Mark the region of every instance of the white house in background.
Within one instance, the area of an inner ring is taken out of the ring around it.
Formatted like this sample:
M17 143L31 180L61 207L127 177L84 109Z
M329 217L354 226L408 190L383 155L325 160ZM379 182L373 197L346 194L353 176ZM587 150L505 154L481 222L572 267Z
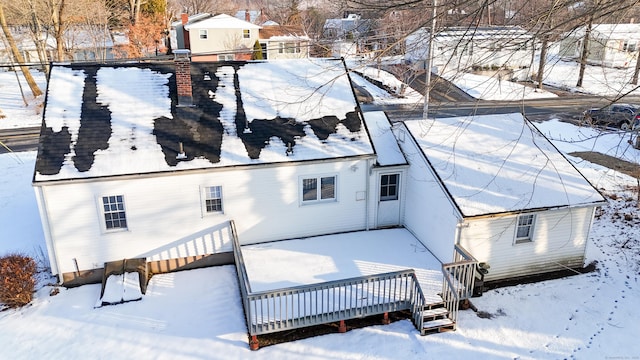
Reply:
M67 60L82 61L99 61L115 59L118 46L126 45L128 40L125 34L111 31L104 25L75 25L67 28L63 36L64 42L63 47L67 55ZM29 28L21 26L11 27L11 32L24 59L27 63L39 63L40 59L33 34ZM45 64L56 59L57 46L54 35L43 30L39 38L44 46ZM6 42L0 40L0 65L11 65L10 51Z
M406 121L394 129L401 147L410 165L406 179L403 225L410 230L443 262L451 261L454 243L460 245L479 261L491 265L485 281L499 280L584 266L587 239L596 207L604 203L605 199L545 137L520 114L505 114L467 117Z
M530 66L534 53L534 37L524 29L514 26L494 26L490 27L455 27L445 28L436 33L434 37L433 56L433 65L441 72L446 70L491 69L508 69L512 70L526 68ZM427 56L429 44L429 29L421 28L408 36L406 40L406 52L405 59L412 63L423 64Z
M185 47L180 49L190 49L194 61L250 60L253 52L254 43L259 39L259 32L260 26L236 18L226 14L219 14L211 17L206 17L193 21L191 21L183 25L184 41Z
M309 56L310 39L301 27L297 26L286 26L280 25L274 22L266 22L259 31L260 42L265 60L305 58Z
M38 201L52 272L67 284L101 281L103 264L124 259L145 259L153 272L232 262L229 220L234 220L239 240L244 244L398 225L402 217L402 190L407 164L391 132L391 126L382 112L363 118L342 60L306 59L271 62L191 62L178 58L175 63L134 63L88 66L56 64L52 66L33 184ZM388 155L376 155L389 148Z
M190 16L183 14L181 20L172 24L171 39L172 49L189 49L195 61L251 60L254 53L254 46L257 40L261 46L263 54L263 59L291 59L308 57L310 40L301 27L289 26L282 26L273 22L266 22L262 26L224 14L213 16L209 14L201 14Z
M365 37L372 32L373 23L371 19L362 19L361 15L357 14L349 14L342 18L327 19L323 27L323 33L322 38L330 44L332 57L352 57L365 52Z
M598 24L593 26L589 37L588 48L587 62L591 64L613 67L631 67L635 66L639 54L640 42L640 24L629 23L631 24ZM580 59L582 51L586 28L583 26L569 33L565 34L559 44L559 55L564 58L571 59Z

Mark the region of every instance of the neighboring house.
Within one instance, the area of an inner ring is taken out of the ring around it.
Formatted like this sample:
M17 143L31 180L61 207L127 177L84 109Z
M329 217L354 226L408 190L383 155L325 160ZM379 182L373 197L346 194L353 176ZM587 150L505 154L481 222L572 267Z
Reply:
M269 22L263 25L259 32L260 42L263 53L263 58L273 60L280 59L305 58L309 56L310 39L301 27L297 26L284 26L276 23Z
M496 26L492 27L454 27L442 29L435 34L433 42L433 60L432 65L442 72L446 69L456 70L483 69L509 69L513 70L530 67L534 53L534 37L524 29L514 26ZM413 63L423 63L427 58L429 43L429 29L422 28L406 37L406 60Z
M101 61L115 59L118 47L126 44L128 40L125 34L111 31L104 26L96 25L73 25L66 29L63 36L64 43L63 47L67 55L67 60L80 61ZM33 33L26 27L12 27L12 34L24 59L28 63L39 63L40 59ZM45 62L54 61L57 49L54 34L43 31L38 41L43 43L45 51ZM9 56L10 52L5 41L0 41L0 64L6 65L11 64L12 60Z
M368 40L365 38L372 32L373 22L371 19L362 19L360 15L356 14L348 14L345 18L337 19L326 19L323 29L323 40L329 43L332 50L332 56L337 57L350 57L369 52L366 45Z
M33 184L39 206L52 272L65 284L101 281L103 264L123 259L145 258L153 272L232 262L229 221L235 220L239 240L244 244L400 225L403 198L400 192L407 164L394 139L387 118L381 113L365 122L342 60L306 59L271 62L189 62L179 50L176 63L156 63L73 65L56 64L52 66ZM393 150L382 157L375 153L384 146Z
M174 49L190 49L195 61L251 60L254 54L254 47L256 40L260 43L263 54L263 59L285 59L306 58L309 54L309 38L300 27L292 26L283 26L273 22L267 22L261 26L224 14L213 16L209 14L201 14L188 17L184 14L181 21L173 24L172 29L172 45Z
M639 54L640 42L640 24L598 24L593 26L590 35L588 45L587 62L591 64L613 67L631 67L635 66ZM564 58L575 60L581 58L586 28L583 26L569 33L565 34L559 44L559 55Z
M405 206L403 224L417 236L442 263L450 261L454 244L460 245L479 261L491 266L485 281L501 280L584 266L587 239L596 208L605 202L604 198L544 136L520 114L505 114L468 117L406 121L396 127L395 132L410 165L407 177Z
M236 18L225 13L213 16L204 16L191 19L183 15L181 31L183 35L183 47L178 43L177 49L190 49L194 61L250 60L253 53L253 46L258 39L260 26ZM180 31L176 29L176 37Z

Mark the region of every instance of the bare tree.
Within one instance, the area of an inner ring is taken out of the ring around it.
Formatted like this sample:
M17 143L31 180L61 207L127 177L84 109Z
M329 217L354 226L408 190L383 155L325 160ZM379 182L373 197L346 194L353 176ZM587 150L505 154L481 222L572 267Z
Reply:
M0 25L2 29L6 39L9 44L12 54L15 60L18 64L29 86L34 97L42 95L42 90L38 86L31 74L28 67L25 64L25 62L10 31L5 17L2 3L0 3Z

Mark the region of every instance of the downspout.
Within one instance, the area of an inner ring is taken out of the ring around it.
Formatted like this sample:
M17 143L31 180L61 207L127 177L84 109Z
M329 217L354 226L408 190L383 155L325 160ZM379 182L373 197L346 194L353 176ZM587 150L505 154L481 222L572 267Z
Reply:
M365 229L367 232L370 228L369 209L370 205L371 207L370 200L370 179L372 171L370 163L370 159L367 159L366 162L365 177L366 187L365 200L366 198L365 221Z
M58 281L61 283L62 279L59 275L59 270L58 260L54 243L53 244L52 238L47 207L43 192L43 188L40 186L35 186L34 190L36 194L36 198L38 207L46 245L52 274L58 275Z

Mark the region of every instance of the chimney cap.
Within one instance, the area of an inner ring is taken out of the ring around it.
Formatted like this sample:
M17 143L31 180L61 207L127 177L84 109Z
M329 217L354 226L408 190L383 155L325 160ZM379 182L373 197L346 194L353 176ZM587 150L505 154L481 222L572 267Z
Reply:
M174 56L174 60L189 60L190 54L190 50L188 49L175 49L177 50L173 50Z

